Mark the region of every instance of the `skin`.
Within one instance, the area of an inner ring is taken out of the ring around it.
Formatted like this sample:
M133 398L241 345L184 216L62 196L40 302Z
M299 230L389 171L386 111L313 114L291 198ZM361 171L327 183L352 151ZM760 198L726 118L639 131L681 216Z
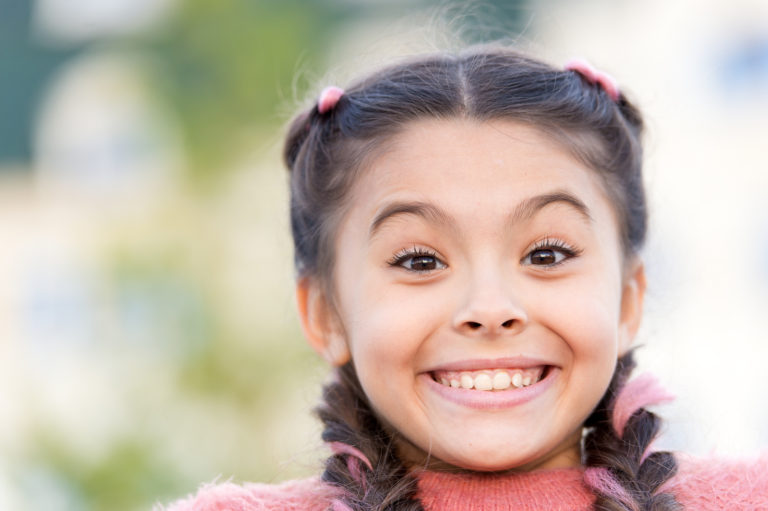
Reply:
M317 278L300 279L297 291L302 328L311 345L336 367L353 358L363 388L381 421L400 434L398 449L410 466L450 466L479 471L526 470L580 465L581 426L607 389L617 358L629 348L640 321L645 284L642 264L623 258L616 215L597 173L573 157L566 149L534 128L509 121L421 120L406 126L366 168L352 190L348 211L338 229L330 298ZM447 400L426 382L425 374L446 364L477 359L493 360L517 356L541 359L551 366L552 380L544 391L526 403L498 409L477 409ZM520 216L519 207L531 198L554 195L568 199L553 200ZM399 212L380 218L395 203L428 205L426 210Z

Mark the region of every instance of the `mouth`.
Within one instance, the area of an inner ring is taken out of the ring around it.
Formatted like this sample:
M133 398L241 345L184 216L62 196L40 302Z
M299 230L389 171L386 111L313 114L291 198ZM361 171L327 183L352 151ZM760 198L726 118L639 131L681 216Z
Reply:
M522 368L503 368L459 371L451 370L437 370L430 373L432 380L443 386L457 389L474 390L485 392L494 392L525 388L537 383L546 377L552 366L544 365L539 366Z
M485 410L494 410L507 409L523 405L547 394L559 379L561 367L549 364L544 360L535 360L524 357L512 357L492 360L488 359L483 360L477 359L450 363L420 374L421 380L432 394L462 407Z

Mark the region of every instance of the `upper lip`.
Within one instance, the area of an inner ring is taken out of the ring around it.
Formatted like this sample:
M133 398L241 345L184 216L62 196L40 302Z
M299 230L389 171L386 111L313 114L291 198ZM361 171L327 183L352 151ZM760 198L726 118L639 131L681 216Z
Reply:
M441 364L432 368L425 372L444 371L470 371L488 369L524 369L542 366L551 366L555 365L550 361L522 356L510 357L491 359L473 359L463 360Z

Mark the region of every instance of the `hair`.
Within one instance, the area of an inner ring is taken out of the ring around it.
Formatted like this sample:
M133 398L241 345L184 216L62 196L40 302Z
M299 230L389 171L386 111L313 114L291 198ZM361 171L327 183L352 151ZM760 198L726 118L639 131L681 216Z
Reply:
M351 85L332 110L320 112L316 104L296 117L289 128L283 156L290 173L290 213L298 278L312 277L324 284L331 295L335 236L348 204L349 193L365 163L389 139L413 121L427 118L448 119L465 118L479 121L508 120L532 126L559 142L599 175L617 215L624 260L636 257L645 240L647 215L642 176L642 116L622 93L616 101L576 72L557 69L506 47L473 47L457 54L441 53L407 60L379 71ZM325 427L322 438L328 443L352 446L356 453L335 451L326 463L323 479L346 490L334 505L333 510L420 510L415 481L393 447L397 432L388 432L377 418L359 382L353 362L348 362L337 371L337 378L324 388L323 401L317 412ZM584 462L605 484L587 482L596 494L595 510L679 510L674 497L658 490L678 469L673 455L665 452L649 453L649 445L660 429L660 418L642 408L631 414L624 427L617 431L611 423L616 399L635 365L631 351L618 360L614 376L601 402L585 423Z

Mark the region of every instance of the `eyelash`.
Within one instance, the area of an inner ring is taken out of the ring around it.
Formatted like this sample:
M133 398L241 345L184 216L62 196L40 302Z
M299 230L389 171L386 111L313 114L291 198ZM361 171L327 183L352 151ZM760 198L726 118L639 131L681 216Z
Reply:
M536 242L534 245L521 260L521 263L532 256L537 251L549 250L559 252L565 255L565 258L552 264L544 265L533 265L541 268L542 269L550 269L562 264L569 259L579 256L582 252L582 250L571 246L562 240L549 238L545 238Z
M419 270L406 268L401 265L407 260L421 257L428 257L433 258L441 264L444 265L446 264L438 257L436 252L432 250L414 246L411 248L403 249L395 253L387 262L391 267L402 267L407 270L417 273L428 273L436 270Z
M565 256L565 258L552 264L542 265L531 265L540 267L540 269L550 269L558 266L568 260L581 254L582 250L571 246L562 240L558 239L545 238L536 242L533 246L521 260L522 263L533 255L537 251L549 250L559 252ZM406 260L422 257L427 257L435 259L439 264L446 265L440 259L435 251L415 246L401 250L395 253L386 263L393 267L402 267L407 270L417 273L428 273L436 270L419 270L406 268L402 265Z

